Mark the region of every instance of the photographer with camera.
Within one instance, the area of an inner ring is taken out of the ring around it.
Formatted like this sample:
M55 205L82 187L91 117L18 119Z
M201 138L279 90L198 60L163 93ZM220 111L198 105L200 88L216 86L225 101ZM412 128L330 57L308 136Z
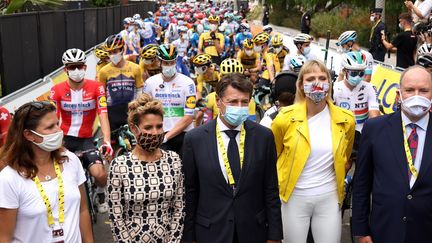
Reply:
M390 51L397 52L396 66L403 68L407 68L415 64L415 58L417 47L417 36L413 33L412 28L412 16L408 13L401 13L399 16L399 28L404 30L398 34L391 43L386 40L385 34L382 35L382 42L386 49Z
M428 22L428 20L430 13L432 9L432 0L416 0L414 4L412 1L405 1L404 3L408 10L411 14L413 19L413 23L423 22L424 23Z
M413 33L416 34L419 39L419 42L422 43L432 43L432 26L430 22L426 23L423 22L419 22L415 24L413 28Z

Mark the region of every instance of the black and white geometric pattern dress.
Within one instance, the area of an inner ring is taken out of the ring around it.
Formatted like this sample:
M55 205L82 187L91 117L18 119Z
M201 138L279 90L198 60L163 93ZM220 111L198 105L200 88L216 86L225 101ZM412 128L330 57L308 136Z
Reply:
M131 153L115 158L112 162L110 166L108 185L109 201L109 216L111 223L111 228L115 242L140 242L165 243L180 242L182 237L185 204L182 165L180 158L175 152L161 150L162 156L158 161L150 162L141 161Z

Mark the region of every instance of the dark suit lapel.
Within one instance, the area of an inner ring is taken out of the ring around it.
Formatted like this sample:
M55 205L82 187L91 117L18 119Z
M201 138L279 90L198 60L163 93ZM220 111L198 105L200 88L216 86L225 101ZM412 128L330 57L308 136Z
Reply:
M395 162L398 166L402 177L405 181L407 186L409 187L408 169L407 160L405 152L403 143L404 139L402 128L402 120L400 112L396 112L390 116L389 121L389 126L386 130L387 134L389 138L388 142L391 147L390 147L394 154ZM388 162L391 163L391 161Z
M210 155L209 162L212 164L214 173L215 174L217 183L220 183L226 189L228 193L232 194L232 190L230 186L228 184L223 174L219 161L218 151L218 147L216 137L216 119L212 120L206 130L208 133L207 139L209 147L209 157Z
M422 159L420 167L419 176L415 182L415 183L412 188L413 188L418 184L419 180L421 180L425 177L429 176L431 175L426 173L429 169L429 168L432 163L432 128L431 113L429 113L429 120L426 132L425 140Z
M237 192L240 190L242 183L246 180L247 174L251 165L252 161L254 157L254 142L256 138L255 134L253 131L255 127L254 124L250 124L253 122L247 121L244 123L244 127L246 132L244 154L244 160L240 178L239 183L237 187Z

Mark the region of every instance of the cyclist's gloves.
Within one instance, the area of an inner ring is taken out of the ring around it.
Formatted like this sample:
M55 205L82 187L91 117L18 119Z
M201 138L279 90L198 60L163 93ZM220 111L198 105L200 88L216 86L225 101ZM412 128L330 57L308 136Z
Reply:
M105 156L112 156L114 151L113 150L110 143L105 141L103 145L102 145L100 149L101 149L102 154Z

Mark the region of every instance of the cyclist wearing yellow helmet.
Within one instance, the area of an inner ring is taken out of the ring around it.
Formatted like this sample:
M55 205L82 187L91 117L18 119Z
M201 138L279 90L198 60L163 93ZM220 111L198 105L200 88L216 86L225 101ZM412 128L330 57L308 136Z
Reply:
M253 47L254 47L253 43L251 39L248 38L243 41L243 45L242 49L239 50L237 54L237 60L243 65L244 71L245 76L246 76L253 82L257 81L258 71L261 70L260 58L260 54L255 52L254 53Z
M280 71L280 65L279 60L275 54L268 52L268 42L270 37L268 33L262 32L255 36L252 40L254 44L254 51L261 54L261 66L263 70L262 74L260 75L259 82L259 86L264 86L262 85L268 86L269 84L274 82L274 78L276 73Z
M208 54L212 57L212 62L220 65L221 61L221 55L224 49L225 43L225 38L223 34L218 32L217 31L220 20L219 16L212 15L207 19L210 24L210 32L205 32L200 35L198 49L199 54L203 53Z
M204 82L212 86L211 87L212 92L213 90L220 78L219 72L216 69L215 65L212 65L212 60L210 55L206 54L199 54L193 58L192 61L195 67L195 73L197 77L196 79L197 87L197 99L198 99L202 98L202 94L204 85Z
M143 78L144 81L148 78L154 75L161 73L161 68L159 59L157 57L157 51L158 45L154 44L149 44L145 46L141 52L141 59L139 64Z
M103 67L110 62L109 53L104 49L103 45L99 45L101 46L97 46L94 51L94 54L99 60L96 67L96 80L98 80L98 78L99 70Z
M269 51L270 52L276 55L279 60L280 65L284 63L284 58L288 55L290 51L289 50L286 46L283 45L283 38L281 34L275 34L271 39L271 45Z
M221 76L231 73L243 73L244 69L242 65L237 59L229 58L224 60L221 64L220 68ZM207 105L206 103L207 108L212 110L213 115L213 119L215 119L219 113L219 110L216 103L216 94L217 93L213 92L207 96ZM255 121L256 119L256 107L255 103L252 98L249 103L249 115L248 119L251 120Z

